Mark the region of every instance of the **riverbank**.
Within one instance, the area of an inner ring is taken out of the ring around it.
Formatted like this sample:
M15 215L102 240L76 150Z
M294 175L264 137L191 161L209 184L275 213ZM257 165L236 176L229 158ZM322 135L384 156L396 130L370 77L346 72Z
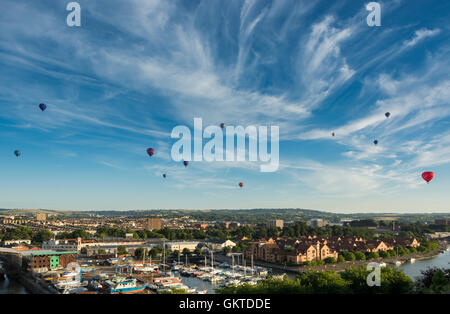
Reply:
M424 253L419 252L398 256L359 261L347 261L342 263L328 264L317 266L291 266L269 263L262 261L254 261L254 265L270 268L276 273L280 273L284 272L293 275L300 274L304 272L313 270L318 271L326 271L331 270L337 272L341 272L347 269L360 266L365 265L369 262L375 262L379 263L383 262L387 264L393 264L397 261L404 263L413 258L417 260L417 261L429 259L436 257L447 249L447 244L441 243L438 249L430 252ZM231 264L231 258L224 255L216 255L215 260L219 262L226 262Z

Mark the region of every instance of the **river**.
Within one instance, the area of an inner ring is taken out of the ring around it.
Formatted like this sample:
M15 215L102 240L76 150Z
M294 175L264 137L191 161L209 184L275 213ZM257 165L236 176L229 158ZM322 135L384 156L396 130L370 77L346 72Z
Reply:
M403 270L405 274L414 280L421 275L421 271L431 268L435 267L442 268L450 268L450 249L440 254L436 257L429 259L423 260L419 260L414 263L409 263L409 262L398 267L399 269Z
M22 284L17 281L13 279L9 279L9 278L5 276L4 279L0 278L0 294L28 294L27 290L26 289Z

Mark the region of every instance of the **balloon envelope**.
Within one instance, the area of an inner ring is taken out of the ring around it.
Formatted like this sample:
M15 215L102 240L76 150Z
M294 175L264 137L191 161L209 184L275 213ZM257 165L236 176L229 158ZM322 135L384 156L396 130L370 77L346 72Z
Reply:
M332 136L335 137L335 133L333 131Z
M434 173L432 172L425 172L423 174L422 172L422 177L428 184L434 177Z
M189 165L189 161L183 161L184 166L187 167Z
M164 177L162 178L166 178L167 175L165 174L161 175Z
M225 128L225 124L223 123L221 123L220 126L223 130Z
M391 112L386 112L385 115L388 119L389 118L391 114L389 113Z
M378 140L376 140L373 142L376 146L378 144Z
M19 150L15 150L17 151L14 151L15 156L18 157L22 154L21 153Z
M153 148L148 148L147 151L148 155L151 157L154 155L155 151Z
M241 187L241 188L245 185L242 183L243 182L239 183L239 187Z
M47 107L45 104L41 103L39 106L39 108L43 111L45 111Z

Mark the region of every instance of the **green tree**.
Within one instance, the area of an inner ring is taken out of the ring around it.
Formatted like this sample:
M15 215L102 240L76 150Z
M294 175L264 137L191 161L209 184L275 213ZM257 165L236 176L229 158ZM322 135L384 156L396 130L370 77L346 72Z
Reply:
M125 246L119 246L117 250L117 254L120 255L128 255L129 253Z
M47 241L54 238L54 234L51 231L47 230L40 230L35 234L33 235L32 239L32 243L40 245L41 244L45 241Z
M364 253L359 251L358 251L354 253L355 257L356 260L358 261L362 261L366 259L366 257Z

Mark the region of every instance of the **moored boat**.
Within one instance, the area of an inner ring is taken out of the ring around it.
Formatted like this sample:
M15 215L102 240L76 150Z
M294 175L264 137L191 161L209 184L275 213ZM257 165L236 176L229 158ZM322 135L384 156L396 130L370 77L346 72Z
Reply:
M146 289L147 285L148 284L140 285L142 286L137 285L137 283L136 279L127 279L122 281L116 282L110 281L106 281L106 283L109 287L109 293L112 294L133 294L144 291Z

